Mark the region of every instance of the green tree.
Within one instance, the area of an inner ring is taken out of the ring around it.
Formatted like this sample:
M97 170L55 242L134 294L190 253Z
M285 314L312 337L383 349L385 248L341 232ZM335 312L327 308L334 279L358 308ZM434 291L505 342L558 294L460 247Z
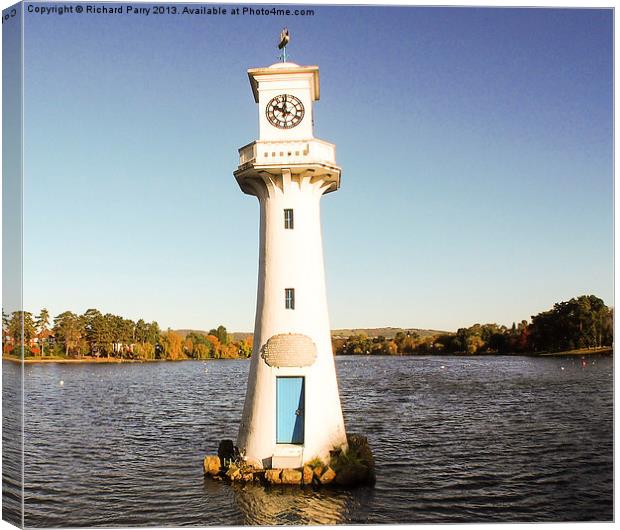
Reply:
M8 324L8 332L14 342L14 344L21 347L23 353L36 333L35 326L31 313L24 311L15 311L12 314Z
M610 345L613 338L609 332L609 322L611 318L611 311L600 298L593 295L585 295L563 302L556 303L552 309L533 316L530 331L530 337L531 345L535 351L557 351Z
M36 319L35 324L36 330L39 337L41 348L41 355L45 355L45 348L47 341L46 333L49 329L50 320L50 316L49 311L45 308L43 308Z
M186 336L186 341L191 341L192 345L193 357L197 359L207 359L215 356L214 353L215 350L214 345L205 334L192 331ZM216 337L212 337L217 341L218 346L219 342Z
M8 334L9 327L10 323L10 317L2 308L2 326L3 334Z
M224 345L228 345L230 341L226 328L222 324L216 329L211 329L208 334L217 337L220 344Z
M101 335L103 317L98 310L91 308L86 311L82 316L82 321L85 335L85 339L89 347L89 350L91 354L98 356L102 348L103 337Z
M50 318L49 311L45 308L43 308L36 319L35 324L38 332L40 333L48 329L50 322Z
M64 344L65 351L65 355L69 355L70 351L76 351L80 339L82 335L82 326L79 318L76 314L66 311L54 318L54 335L60 342Z
M135 357L148 360L156 358L159 350L163 351L160 341L160 331L157 322L147 323L142 319L139 319L133 327L133 342L130 348L131 354Z
M135 325L135 341L140 343L144 343L148 342L147 337L147 325L143 319L139 319Z
M160 330L159 326L157 322L151 322L150 324L146 324L146 329L145 333L146 341L147 342L153 345L158 344L160 336Z

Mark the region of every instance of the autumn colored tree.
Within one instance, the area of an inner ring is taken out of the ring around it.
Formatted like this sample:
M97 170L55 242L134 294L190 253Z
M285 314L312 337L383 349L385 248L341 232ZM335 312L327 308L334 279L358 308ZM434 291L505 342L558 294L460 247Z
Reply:
M134 347L134 353L137 358L140 359L150 360L155 359L155 346L148 342L137 342Z
M169 330L161 334L161 342L166 359L177 360L184 358L183 351L183 339L179 334L169 329Z
M253 347L253 337L252 335L239 342L239 356L243 358L248 358L251 356Z
M508 328L494 323L476 324L467 328L461 328L455 333L440 333L422 338L412 331L398 332L394 338L378 337L370 338L364 334L353 335L347 339L332 339L334 354L357 355L384 355L462 353L490 354L523 353L607 346L613 345L613 311L594 295L588 295L557 303L550 309L532 317L532 324L525 320ZM99 355L144 359L171 359L246 358L251 356L253 341L252 335L241 341L234 341L222 324L208 334L190 331L185 338L170 330L162 334L157 322L146 323L142 318L136 322L108 313L104 315L96 309L88 309L81 317L67 310L54 319L55 348L59 354ZM46 341L42 334L49 327L49 312L43 308L34 321L31 313L18 311L9 316L3 312L3 338L10 337L2 350L9 353L17 345L27 345L35 355L38 349L30 342L37 334L44 349Z
M183 340L183 344L182 348L185 355L190 358L194 358L194 343L191 337L187 337Z
M398 332L394 339L399 353L404 354L409 354L415 351L420 339L419 334L412 332Z
M211 345L214 359L215 358L220 358L221 349L221 345L219 340L215 335L211 334L210 334L206 337L209 342Z
M229 342L228 344L220 344L220 358L225 359L233 359L239 357L238 345L234 343Z
M198 343L194 345L194 358L201 360L207 359L212 357L212 351L211 346L203 343Z
M373 341L365 334L359 334L349 337L349 338L336 353L346 355L367 355L371 353Z

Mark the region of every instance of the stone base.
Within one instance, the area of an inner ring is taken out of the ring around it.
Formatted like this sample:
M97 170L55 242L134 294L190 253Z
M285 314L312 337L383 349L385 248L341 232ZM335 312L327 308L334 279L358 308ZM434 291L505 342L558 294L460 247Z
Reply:
M330 462L325 463L317 458L307 463L303 467L291 468L259 469L241 459L229 440L221 442L217 455L209 455L204 458L203 464L205 475L210 476L216 480L226 480L230 482L255 482L265 485L310 485L317 487L332 485L347 488L362 485L371 485L375 483L375 467L374 458L366 437L352 434L347 436L348 450L344 453L340 448L331 452Z

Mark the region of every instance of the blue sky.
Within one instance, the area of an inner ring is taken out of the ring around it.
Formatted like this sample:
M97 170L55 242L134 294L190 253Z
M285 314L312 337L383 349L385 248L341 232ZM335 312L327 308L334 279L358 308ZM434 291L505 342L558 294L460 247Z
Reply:
M276 63L278 33L284 25L291 31L290 61L321 67L321 99L315 106L315 136L337 144L337 159L343 170L341 190L322 199L322 220L331 327L401 326L452 330L481 321L510 325L574 296L592 293L613 304L612 10L343 7L315 6L314 17L240 16L25 15L25 110L24 303L33 312L46 305L54 315L67 309L80 313L90 307L136 319L157 320L162 327L208 329L222 323L232 330L252 330L254 320L258 249L258 202L241 193L231 173L238 164L237 148L257 138L258 118L245 70Z

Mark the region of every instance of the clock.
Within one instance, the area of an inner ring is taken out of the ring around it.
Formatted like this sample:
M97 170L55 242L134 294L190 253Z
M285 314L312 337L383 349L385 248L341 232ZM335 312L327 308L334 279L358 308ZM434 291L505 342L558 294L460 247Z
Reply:
M281 94L271 99L266 106L266 116L270 123L276 127L283 129L289 129L295 127L302 121L305 112L303 104L297 97L287 94Z

